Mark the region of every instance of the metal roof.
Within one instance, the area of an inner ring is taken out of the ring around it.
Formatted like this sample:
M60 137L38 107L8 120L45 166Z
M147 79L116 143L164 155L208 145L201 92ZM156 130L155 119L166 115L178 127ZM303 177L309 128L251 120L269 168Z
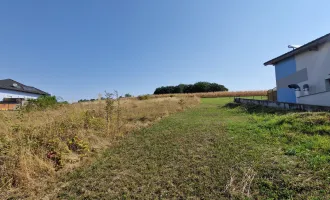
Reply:
M3 79L5 80L0 80L0 89L3 89L17 91L28 93L44 95L49 95L49 94L43 91L33 87L29 86L27 86L11 79Z
M307 51L317 50L319 45L326 43L328 41L330 41L330 33L328 34L323 36L304 45L275 58L264 63L265 66L270 65L274 65L281 61L282 61L288 58Z

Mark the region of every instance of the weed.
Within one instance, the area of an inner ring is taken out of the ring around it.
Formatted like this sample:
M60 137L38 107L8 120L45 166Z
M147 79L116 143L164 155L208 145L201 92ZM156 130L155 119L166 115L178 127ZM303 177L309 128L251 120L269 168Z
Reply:
M62 168L63 166L63 162L61 154L56 152L57 151L51 151L47 153L47 158L53 161L54 162L54 166L55 170L58 170Z
M118 91L115 91L115 95L117 100L117 113L116 111L117 119L116 117L117 123L116 122L117 126L117 134L121 133L120 132L120 128L121 128L120 124L121 118L121 112L120 99L118 93Z
M186 102L185 103L184 99L180 99L179 102L178 102L181 107L182 111L184 108L184 106Z
M70 150L80 154L83 154L89 151L89 147L87 143L80 139L76 136L74 137L67 142L68 147Z
M297 151L296 153L296 150L291 148L292 149L289 149L285 151L285 155L287 155L291 156L296 155Z
M112 119L112 117L114 110L115 105L114 107L114 105L115 101L113 97L114 95L111 93L109 93L105 91L106 100L104 101L106 102L105 109L106 113L107 129L109 134L110 123Z

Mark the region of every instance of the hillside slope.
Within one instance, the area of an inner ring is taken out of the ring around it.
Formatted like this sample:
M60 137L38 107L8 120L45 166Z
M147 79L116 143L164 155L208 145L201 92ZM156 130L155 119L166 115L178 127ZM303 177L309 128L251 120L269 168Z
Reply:
M258 108L247 108L236 105L223 107L228 102L233 100L229 98L219 98L217 99L204 99L200 107L191 109L184 112L175 114L161 121L149 128L144 129L120 139L112 148L108 149L100 159L92 165L81 169L63 178L55 192L50 190L48 197L63 199L108 199L121 198L148 199L175 198L184 199L189 198L222 199L234 198L241 199L245 198L260 199L330 199L329 177L330 171L329 164L330 160L329 114L325 113L314 114L294 113L278 113L272 110L265 110ZM304 133L301 127L295 129L295 123L305 124L298 122L305 119L310 123L305 127L310 127L309 131ZM298 121L291 115L304 115ZM311 132L314 127L315 133Z

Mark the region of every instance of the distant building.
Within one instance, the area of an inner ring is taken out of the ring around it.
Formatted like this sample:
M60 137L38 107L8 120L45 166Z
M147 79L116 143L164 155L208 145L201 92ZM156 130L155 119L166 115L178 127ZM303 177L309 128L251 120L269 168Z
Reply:
M0 101L3 101L4 98L9 99L35 99L42 95L49 95L49 94L45 92L34 87L28 86L25 85L11 79L3 79L5 80L0 80Z
M284 102L330 106L330 34L327 34L302 46L295 48L295 46L288 46L294 49L263 64L266 66L269 65L274 65L275 67L277 94L277 101Z

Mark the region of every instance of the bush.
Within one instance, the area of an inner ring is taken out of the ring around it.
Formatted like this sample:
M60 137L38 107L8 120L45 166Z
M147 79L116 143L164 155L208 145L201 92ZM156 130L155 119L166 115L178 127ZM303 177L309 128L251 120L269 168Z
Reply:
M150 99L150 95L141 95L136 98L139 100L145 100Z
M59 105L55 96L41 96L36 99L29 99L27 103L24 107L23 109L27 111L36 110L42 110L48 108L52 108L58 105Z

